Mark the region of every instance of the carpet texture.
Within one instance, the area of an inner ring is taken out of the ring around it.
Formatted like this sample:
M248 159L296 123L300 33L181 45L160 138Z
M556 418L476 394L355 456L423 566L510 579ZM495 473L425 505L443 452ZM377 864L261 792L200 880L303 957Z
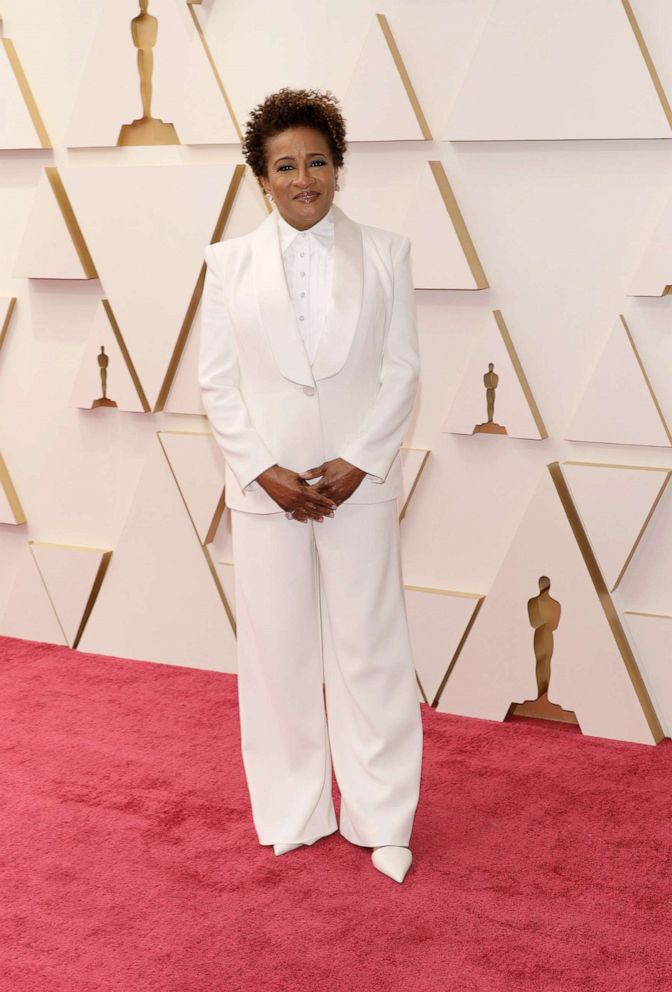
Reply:
M352 846L338 834L279 858L255 839L240 757L235 676L92 655L34 642L0 637L0 987L3 992L395 992L668 992L672 986L672 742L654 748L583 738L577 729L525 721L503 724L440 714L423 706L425 745L421 799L413 837L414 865L401 887L372 869L368 850Z

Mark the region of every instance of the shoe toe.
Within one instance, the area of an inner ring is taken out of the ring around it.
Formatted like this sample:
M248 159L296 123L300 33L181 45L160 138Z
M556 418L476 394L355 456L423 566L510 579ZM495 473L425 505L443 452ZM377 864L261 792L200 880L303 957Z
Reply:
M409 848L396 846L383 846L373 850L371 857L374 867L381 872L399 883L402 883L412 863L412 854Z

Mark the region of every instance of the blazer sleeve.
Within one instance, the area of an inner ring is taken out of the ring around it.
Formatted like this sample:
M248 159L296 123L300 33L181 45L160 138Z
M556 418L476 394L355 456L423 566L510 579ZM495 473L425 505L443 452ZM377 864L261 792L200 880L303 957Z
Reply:
M260 474L276 462L254 427L239 388L239 373L235 332L226 302L225 290L214 254L210 245L205 252L207 267L201 306L202 321L198 373L203 405L207 414L213 434L221 449L225 459L243 491Z
M393 297L390 320L384 343L380 385L375 401L356 436L351 438L341 455L344 459L367 473L376 482L383 483L403 441L403 435L415 401L419 375L419 357L416 313L410 254L410 239L406 235L399 240L393 255Z

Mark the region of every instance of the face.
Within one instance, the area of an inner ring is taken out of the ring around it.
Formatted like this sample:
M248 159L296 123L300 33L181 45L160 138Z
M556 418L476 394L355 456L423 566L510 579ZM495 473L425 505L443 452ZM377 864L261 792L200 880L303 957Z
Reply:
M264 191L270 193L282 217L292 226L300 230L307 230L325 216L333 201L337 174L327 139L320 130L304 127L296 127L281 132L266 140L266 176L261 179Z

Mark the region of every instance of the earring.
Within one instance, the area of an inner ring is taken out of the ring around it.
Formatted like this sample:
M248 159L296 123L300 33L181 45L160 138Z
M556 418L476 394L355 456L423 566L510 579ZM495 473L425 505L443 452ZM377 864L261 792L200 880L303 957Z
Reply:
M335 190L338 191L340 190L340 186L338 182L336 182L335 186Z

